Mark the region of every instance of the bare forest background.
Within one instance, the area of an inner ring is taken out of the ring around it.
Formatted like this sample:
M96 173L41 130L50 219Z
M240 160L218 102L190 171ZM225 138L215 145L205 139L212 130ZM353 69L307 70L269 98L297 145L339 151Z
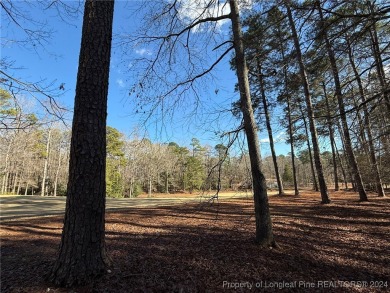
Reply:
M304 3L278 6L272 0L253 4L244 14L242 25L254 113L260 131L268 130L271 156L262 157L262 168L269 188L278 188L281 194L285 186L297 189L309 187L319 191L321 178L332 188L359 188L360 177L366 190L371 190L381 195L390 183L390 94L389 89L390 47L389 5L384 1L308 1ZM252 187L248 151L238 139L215 145L201 145L200 140L193 138L190 147L180 146L175 142L161 143L137 136L130 137L111 127L107 127L107 151L106 194L110 197L134 197L140 194L196 192L212 190L246 190ZM37 95L46 92L36 84L29 84L16 79L6 71L9 60L2 57L2 72L0 95L0 174L1 194L15 194L53 196L65 196L66 192L71 132L60 122L44 121L28 109L27 92L34 90ZM283 155L275 153L272 124L285 129L287 143L291 145L291 152ZM239 109L240 102L232 102L231 112L238 122L242 119ZM55 103L47 111L59 118ZM243 129L242 125L231 131L229 135L239 133ZM209 30L205 26L196 33ZM6 11L12 16L12 6ZM179 39L180 34L169 37ZM235 69L233 58L230 65ZM51 100L55 95L47 94ZM145 42L151 41L144 36Z

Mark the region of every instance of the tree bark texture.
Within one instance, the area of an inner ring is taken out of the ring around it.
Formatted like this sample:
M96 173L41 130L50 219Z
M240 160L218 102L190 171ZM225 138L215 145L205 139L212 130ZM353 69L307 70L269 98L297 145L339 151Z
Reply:
M86 0L85 5L77 81L71 142L69 176L65 216L61 242L58 257L48 278L52 282L58 285L68 287L87 283L92 279L105 273L108 262L105 244L105 202L106 136L107 99L111 48L114 1Z
M271 246L276 247L276 243L274 239L272 228L272 224L268 201L266 181L261 169L261 158L257 130L257 126L254 117L250 92L249 87L248 70L244 53L244 48L242 38L242 31L239 14L237 0L229 0L231 11L231 16L235 54L236 69L237 73L240 95L240 105L243 116L245 132L246 134L250 159L254 198L256 229L256 241L259 245L268 247Z
M306 102L306 106L309 122L309 126L310 130L313 149L314 160L317 172L318 179L322 201L325 204L330 203L327 186L325 181L321 159L317 133L315 122L314 114L309 86L305 65L304 65L297 32L295 26L290 7L287 0L285 4L292 33L297 59L299 65L301 78L303 83L304 93Z

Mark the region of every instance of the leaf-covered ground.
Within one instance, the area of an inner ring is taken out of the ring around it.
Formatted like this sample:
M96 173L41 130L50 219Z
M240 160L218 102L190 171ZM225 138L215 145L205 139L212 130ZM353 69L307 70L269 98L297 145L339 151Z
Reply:
M213 205L196 204L154 208L137 208L107 213L107 246L112 262L111 271L101 278L84 287L71 289L57 288L44 281L43 276L49 271L59 243L63 219L57 216L5 222L1 226L1 292L226 292L377 292L390 291L390 199L370 196L370 201L365 203L358 202L358 196L353 193L341 192L331 193L332 203L328 205L320 205L320 194L306 192L299 197L287 196L283 197L271 196L270 200L275 236L280 249L260 249L254 242L254 223L252 199L221 200Z

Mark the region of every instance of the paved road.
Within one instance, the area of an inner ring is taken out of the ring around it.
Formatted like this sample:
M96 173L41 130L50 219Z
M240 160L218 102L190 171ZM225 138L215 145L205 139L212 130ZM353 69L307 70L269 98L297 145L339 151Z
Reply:
M52 197L30 196L0 196L0 221L7 220L18 219L31 217L55 215L60 214L64 214L66 197ZM164 206L189 202L200 202L201 199L198 195L193 197L151 198L125 198L119 199L107 198L107 210L122 209L136 207L143 207ZM219 196L226 198L240 197L244 195L230 194L229 194Z

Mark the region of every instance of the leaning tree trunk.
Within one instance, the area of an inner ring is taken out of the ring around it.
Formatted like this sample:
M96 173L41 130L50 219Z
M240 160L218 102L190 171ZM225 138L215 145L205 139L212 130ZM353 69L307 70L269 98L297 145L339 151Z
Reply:
M299 65L301 78L302 78L303 86L307 109L312 143L314 155L314 159L317 171L318 179L322 201L323 205L324 204L330 203L327 186L324 177L322 164L320 156L320 150L318 141L313 108L311 100L311 96L309 86L306 70L304 65L301 51L299 41L291 11L288 1L285 1L290 25L296 51L297 60Z
M248 147L250 159L254 198L256 229L256 242L262 246L276 246L272 229L272 223L269 208L266 181L261 169L261 160L258 136L256 123L254 117L248 79L248 70L244 53L244 48L242 38L242 33L237 0L229 0L231 11L231 17L234 43L236 67L240 96L240 105L244 121L244 127L247 138Z
M70 155L69 176L64 224L58 257L49 276L49 280L57 285L69 287L84 284L105 273L108 262L105 241L105 193L106 185L105 181L106 159L106 129L107 101L113 18L114 1L86 0L85 5L77 81L72 132Z
M359 91L360 98L363 105L364 117L364 123L365 129L367 133L370 158L371 161L372 171L375 176L376 185L376 189L379 197L384 197L385 195L379 170L379 168L375 152L374 139L372 134L370 116L369 118L369 113L364 92L363 84L352 54L352 52L349 41L347 38L348 52L349 60L355 76Z
M281 178L277 161L277 158L274 145L274 142L271 125L267 99L265 93L263 76L261 70L260 62L261 61L257 60L258 74L258 79L260 87L261 96L263 107L264 113L266 120L266 124L269 140L269 141L275 173L275 175L277 182L279 195L285 195L283 185Z
M339 108L341 122L344 135L345 143L346 150L349 161L354 177L356 186L359 193L360 201L367 201L367 195L364 187L359 168L352 146L352 141L350 136L344 103L344 99L341 88L341 83L340 81L338 68L336 63L336 59L325 28L322 10L321 6L319 1L317 1L317 7L319 12L320 22L322 30L322 34L324 39L330 63L334 81L335 87L335 95L337 99Z

